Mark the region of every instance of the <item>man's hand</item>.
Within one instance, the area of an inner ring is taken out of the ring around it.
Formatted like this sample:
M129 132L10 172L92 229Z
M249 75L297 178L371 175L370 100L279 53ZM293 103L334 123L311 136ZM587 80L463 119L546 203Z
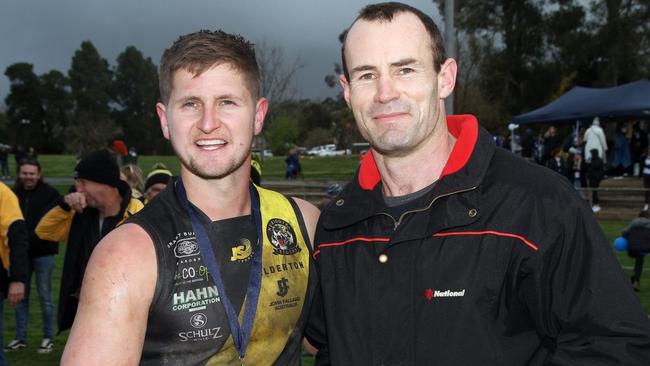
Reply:
M24 297L25 291L25 284L19 281L15 281L10 283L8 290L8 299L9 303L13 306L17 305Z
M73 192L65 195L64 198L64 202L70 206L74 210L80 212L87 206L86 201L86 197L85 193L77 192Z

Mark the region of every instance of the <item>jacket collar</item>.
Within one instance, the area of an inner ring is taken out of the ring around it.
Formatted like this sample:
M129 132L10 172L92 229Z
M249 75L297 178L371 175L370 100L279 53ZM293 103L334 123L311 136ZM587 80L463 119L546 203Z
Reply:
M457 172L466 165L476 144L478 136L478 124L476 118L471 115L451 115L447 117L447 127L449 131L457 140L448 159L439 179ZM381 180L381 176L375 161L372 148L364 157L359 168L358 179L359 186L365 190L372 190Z
M485 175L495 149L495 144L490 134L479 126L476 118L471 115L452 115L447 117L447 126L449 131L457 140L435 187L426 199L427 203L434 197L451 194L460 191L466 191L479 186ZM384 208L384 204L381 189L381 176L375 162L372 150L363 159L354 180L346 186L342 193L334 200L322 217L323 225L330 228L345 226L360 221L376 214Z

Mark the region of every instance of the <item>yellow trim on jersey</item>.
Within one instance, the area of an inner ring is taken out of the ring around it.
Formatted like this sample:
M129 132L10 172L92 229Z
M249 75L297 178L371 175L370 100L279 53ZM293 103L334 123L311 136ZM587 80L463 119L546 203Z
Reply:
M17 220L23 220L23 216L20 207L18 199L11 189L4 184L0 182L0 257L3 267L8 270L9 268L9 257L8 234L9 227Z
M243 363L247 365L272 365L283 350L300 317L307 292L309 268L309 250L307 246L306 234L302 232L296 213L288 199L281 194L256 186L260 197L263 243L262 274L262 283L253 328ZM238 354L230 336L220 351L208 361L207 365L241 365ZM244 311L245 304L240 311L240 325Z

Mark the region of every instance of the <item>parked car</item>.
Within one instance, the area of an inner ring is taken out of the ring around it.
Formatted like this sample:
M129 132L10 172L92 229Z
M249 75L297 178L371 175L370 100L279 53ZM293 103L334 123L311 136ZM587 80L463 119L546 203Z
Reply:
M332 156L345 155L347 151L343 150L336 150L336 144L328 144L326 145L316 146L308 151L308 155L321 157Z

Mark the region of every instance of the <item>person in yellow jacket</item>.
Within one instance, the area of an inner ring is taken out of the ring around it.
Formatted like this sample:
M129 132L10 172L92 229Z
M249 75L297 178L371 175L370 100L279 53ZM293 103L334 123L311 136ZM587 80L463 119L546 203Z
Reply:
M3 329L3 311L4 299L6 296L11 305L15 305L21 301L24 295L25 288L25 284L27 280L28 252L29 245L26 225L19 204L18 199L8 186L0 182L0 257L2 265L0 269L0 344L4 344L2 339ZM3 366L7 364L4 356L3 350L0 346L0 365Z
M128 217L140 210L144 205L138 200L132 198L130 186L120 179L119 167L113 155L108 150L102 150L91 153L81 160L75 168L75 190L62 197L61 201L42 218L34 231L42 240L66 241L68 246L64 261L58 308L58 326L59 332L70 328L76 314L80 290L86 266L92 252L99 241Z

